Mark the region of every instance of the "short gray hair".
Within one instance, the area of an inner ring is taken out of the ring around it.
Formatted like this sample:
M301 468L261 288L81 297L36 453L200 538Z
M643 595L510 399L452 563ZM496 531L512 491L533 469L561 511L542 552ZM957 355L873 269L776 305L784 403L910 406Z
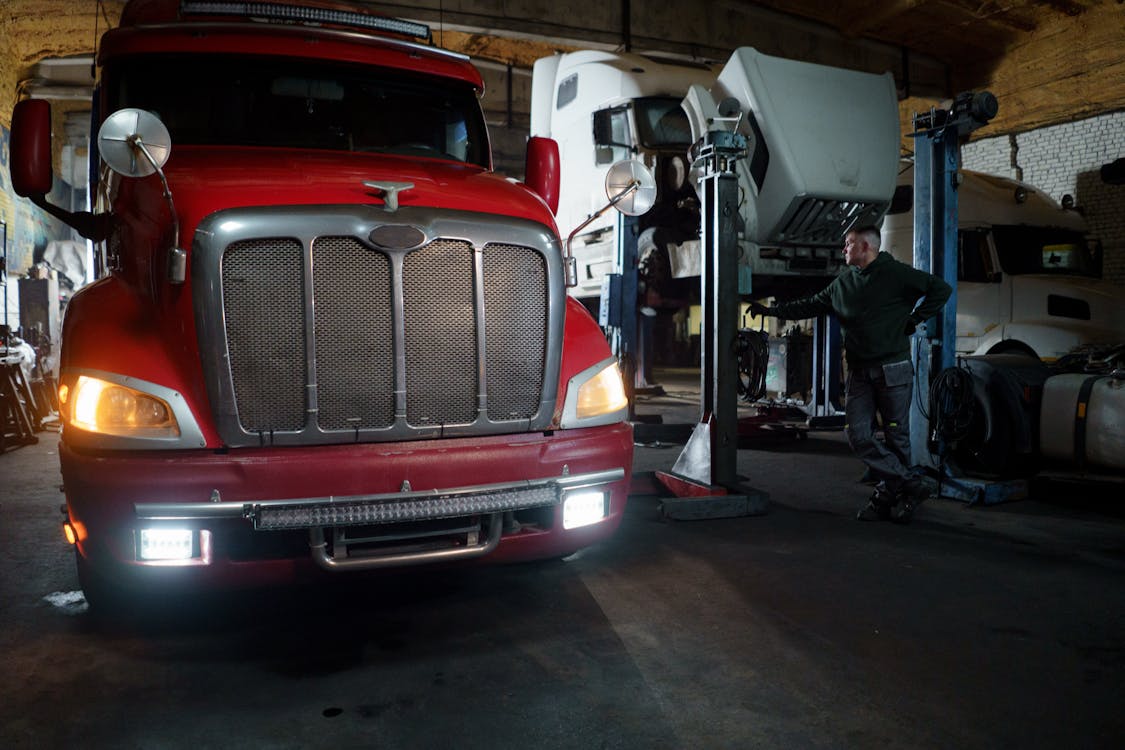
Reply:
M866 226L855 227L848 231L860 237L876 251L880 251L881 241L881 236L878 227L871 225L864 225Z

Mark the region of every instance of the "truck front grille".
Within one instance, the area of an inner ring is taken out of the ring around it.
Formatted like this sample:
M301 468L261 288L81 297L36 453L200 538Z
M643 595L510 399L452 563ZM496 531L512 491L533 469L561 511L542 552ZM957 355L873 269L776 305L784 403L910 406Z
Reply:
M371 245L361 234L319 233L307 238L284 236L236 238L213 247L203 243L203 259L193 258L193 276L217 276L221 294L207 299L208 284L196 284L201 350L223 440L232 445L386 440L538 429L550 422L556 388L558 357L551 355L551 338L561 336L561 307L552 304L552 248L533 242L486 241L438 236L431 230L420 247L398 250ZM198 310L218 305L218 315Z
M393 325L391 303L391 265L387 256L370 251L352 237L319 238L313 245L314 312L318 406L317 421L323 430L349 430L388 427L394 422L393 383Z
M477 339L474 321L473 261L472 248L467 243L439 240L405 256L402 274L403 290L407 401L407 422L412 425L472 422L477 408L478 368Z
M870 203L802 197L794 198L778 228L768 240L772 242L794 246L840 246L845 234L848 229L874 223L887 207L887 202Z
M250 429L299 430L305 423L306 348L303 334L304 310L302 247L294 240L252 240L233 245L227 252L222 269L228 353L240 420Z

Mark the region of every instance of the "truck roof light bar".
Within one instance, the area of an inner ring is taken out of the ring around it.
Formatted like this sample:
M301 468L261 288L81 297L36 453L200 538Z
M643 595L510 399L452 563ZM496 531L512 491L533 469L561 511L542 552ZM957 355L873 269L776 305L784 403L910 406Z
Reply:
M184 0L181 4L181 12L186 15L223 15L262 18L273 21L288 22L323 23L362 28L379 31L396 33L427 41L431 39L430 29L427 25L393 18L367 15L362 13L331 9L263 2L224 2L216 0Z

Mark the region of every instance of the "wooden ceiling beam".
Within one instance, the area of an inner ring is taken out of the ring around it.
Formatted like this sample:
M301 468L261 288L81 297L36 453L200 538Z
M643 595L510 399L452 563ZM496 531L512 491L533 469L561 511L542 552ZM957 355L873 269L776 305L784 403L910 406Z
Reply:
M961 23L966 26L971 23L984 23L1002 27L1025 33L1034 32L1038 26L1034 16L1030 16L1018 12L1018 4L1010 2L998 2L994 0L937 0L937 4L957 9L967 14L971 18Z
M914 9L927 0L894 0L891 2L887 2L868 12L861 13L849 18L840 20L836 25L845 36L858 36L871 29L881 26L890 20L898 17Z
M1009 48L993 69L972 74L954 74L958 90L991 90L1001 103L998 115L989 126L977 132L976 137L1018 132L1071 121L1125 108L1125 57L1120 6L1115 2L1098 5L1077 16L1058 16L1041 27L1038 33Z

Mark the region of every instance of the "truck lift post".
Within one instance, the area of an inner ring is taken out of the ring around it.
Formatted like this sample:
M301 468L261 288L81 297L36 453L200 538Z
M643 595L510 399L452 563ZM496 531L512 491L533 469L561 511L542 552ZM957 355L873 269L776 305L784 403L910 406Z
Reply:
M691 499L665 501L665 514L672 517L693 518L756 515L766 512L768 493L741 483L737 473L738 426L736 353L739 305L738 258L739 186L734 164L747 154L747 138L736 132L713 130L702 140L695 165L701 169L700 181L702 258L701 288L703 308L701 339L701 416L670 475L658 472L658 478L672 490ZM752 200L742 207L747 225L755 220Z
M897 145L900 138L893 78L768 56L748 47L737 49L709 90L693 84L683 102L692 130L702 205L702 287L704 307L702 380L703 416L670 475L657 477L679 496L692 491L664 479L696 484L696 495L717 495L729 488L742 493L742 506L722 508L717 497L700 506L700 513L683 517L715 517L756 514L765 510L766 494L741 484L736 471L738 423L736 350L739 297L738 256L741 247L834 247L848 227L873 223L886 209L894 188ZM847 117L830 116L847 110Z
M910 424L912 461L914 465L933 467L933 457L928 448L929 420L922 399L927 398L932 375L954 365L955 352L958 263L958 187L960 183L960 146L962 137L983 126L997 114L998 103L994 95L986 91L960 93L947 109L933 108L927 113L915 113L913 120L915 144L914 185L914 267L937 274L952 287L953 292L940 317L936 334L932 336L920 326L916 333L912 354L915 370L916 393L911 406Z

